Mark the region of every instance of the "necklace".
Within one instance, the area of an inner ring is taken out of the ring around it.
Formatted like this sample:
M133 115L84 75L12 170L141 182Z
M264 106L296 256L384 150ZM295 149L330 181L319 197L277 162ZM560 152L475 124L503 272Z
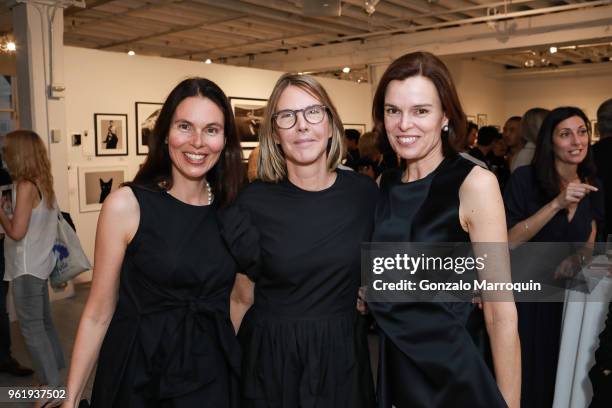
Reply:
M214 197L213 192L212 194L212 189L209 182L207 180L206 182L207 198L208 200L207 205L208 205L212 204Z

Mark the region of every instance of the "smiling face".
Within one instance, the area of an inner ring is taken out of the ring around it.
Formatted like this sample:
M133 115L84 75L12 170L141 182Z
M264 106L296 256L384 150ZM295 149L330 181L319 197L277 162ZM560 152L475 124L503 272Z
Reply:
M285 157L288 171L292 172L297 166L326 166L328 141L331 137L331 127L328 113L324 112L324 117L320 123L314 124L305 121L303 111L297 113L295 125L288 129L281 129L276 126L274 128L274 139L280 145ZM298 110L315 105L322 105L321 101L301 88L294 86L288 86L282 93L275 108L275 112L286 110Z
M401 158L413 161L434 155L442 156L441 128L448 123L436 88L432 81L422 76L415 76L400 80L393 80L387 85L384 101L384 125L390 143L393 149Z
M575 165L580 164L585 158L588 152L589 140L589 136L587 128L582 118L578 116L573 116L559 123L554 129L552 138L554 155L556 160L565 163Z
M186 98L178 105L173 115L168 136L168 146L169 154L172 164L172 180L182 177L192 180L199 180L204 179L208 171L217 163L224 146L224 115L220 108L209 99L198 96Z

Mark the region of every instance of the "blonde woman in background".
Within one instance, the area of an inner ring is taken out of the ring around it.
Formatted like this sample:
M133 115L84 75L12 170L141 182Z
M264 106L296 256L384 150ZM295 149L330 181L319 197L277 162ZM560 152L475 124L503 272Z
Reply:
M31 356L33 365L40 383L52 386L61 385L60 371L64 366L63 352L51 316L47 280L55 264L55 257L52 252L57 233L57 211L50 164L45 147L41 139L35 132L28 130L18 130L5 135L4 156L9 171L15 183L12 196L13 202L13 215L11 220L0 205L0 222L7 236L4 243L6 265L5 280L10 281L17 315L22 333Z
M511 171L512 173L519 167L531 164L535 151L538 133L546 115L551 111L541 108L531 108L522 117L520 124L520 131L521 137L527 142L519 152L511 163Z

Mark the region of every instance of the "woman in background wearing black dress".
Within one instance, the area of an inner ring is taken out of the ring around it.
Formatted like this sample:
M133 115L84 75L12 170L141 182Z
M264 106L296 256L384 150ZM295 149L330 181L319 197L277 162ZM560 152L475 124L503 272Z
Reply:
M92 397L92 407L150 408L161 407L230 407L232 378L237 381L240 354L229 316L229 298L237 266L224 244L219 233L216 210L230 203L237 194L242 178L240 146L230 105L223 91L210 80L192 77L178 84L166 99L150 139L147 159L132 183L110 194L103 204L98 223L92 287L77 332L68 381L68 399L63 406L76 407L94 364L98 363Z
M450 74L442 62L431 53L417 52L402 56L391 64L381 78L373 101L373 114L376 131L387 137L392 147L406 163L406 169L386 172L381 177L381 194L376 211L374 242L507 242L503 205L497 181L493 174L456 153L461 149L467 126ZM484 314L493 356L495 379L484 361L466 329L466 322L474 306L469 303L368 303L380 329L379 404L380 408L437 407L518 407L520 388L520 349L516 324L516 310L513 302L483 302ZM500 272L508 263L508 250L504 249L496 260Z
M357 173L336 168L342 157L343 126L335 108L323 87L313 77L287 74L281 77L272 92L261 128L258 180L246 187L237 202L245 222L241 224L236 216L227 218L234 226L224 225L224 234L245 275L238 275L232 298L232 315L242 346L241 408L281 407L286 408L369 408L374 406L374 394L367 347L366 326L356 311L357 292L360 282L360 243L370 239L377 189L373 181Z
M573 243L586 242L593 243L597 232L597 223L603 220L603 197L596 186L594 165L590 145L590 121L580 109L572 107L563 107L552 110L545 118L540 129L532 165L518 168L512 175L504 192L504 199L509 230L509 240L514 244L525 242L560 242ZM523 352L523 378L522 407L551 407L553 403L557 364L559 355L563 303L518 303L519 329Z

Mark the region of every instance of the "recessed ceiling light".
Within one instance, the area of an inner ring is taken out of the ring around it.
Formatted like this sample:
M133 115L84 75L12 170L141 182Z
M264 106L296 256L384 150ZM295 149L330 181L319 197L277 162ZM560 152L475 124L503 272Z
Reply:
M208 58L203 62L206 64L211 64L212 62L213 61L209 58Z
M351 71L350 67L344 67L342 70L343 73L349 73Z
M553 46L551 46L549 50L551 54L555 54L558 50L557 47Z
M129 56L134 56L136 54L135 51L131 50L129 50L128 53Z
M9 41L6 45L7 50L10 51L15 51L16 49L16 45L13 41Z

